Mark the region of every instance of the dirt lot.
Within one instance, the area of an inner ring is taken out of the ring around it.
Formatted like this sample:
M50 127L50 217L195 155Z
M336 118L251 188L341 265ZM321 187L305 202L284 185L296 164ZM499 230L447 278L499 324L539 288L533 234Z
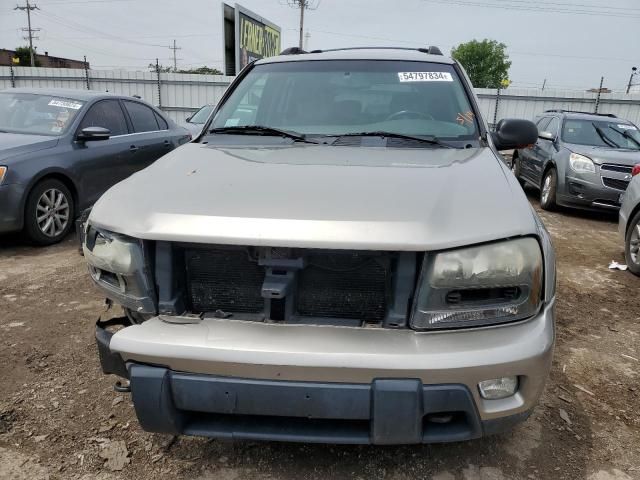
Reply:
M222 441L193 438L176 438L146 433L138 427L128 396L113 392L113 379L101 375L93 339L93 322L104 311L103 300L91 284L72 238L60 245L40 250L23 246L17 240L0 239L0 479L204 479L232 480L262 478L277 479L465 479L564 479L617 480L640 479L640 345L639 279L627 272L607 270L609 260L623 260L614 217L566 212L541 214L552 235L558 256L558 340L551 380L533 417L509 434L459 444L401 447L356 447Z

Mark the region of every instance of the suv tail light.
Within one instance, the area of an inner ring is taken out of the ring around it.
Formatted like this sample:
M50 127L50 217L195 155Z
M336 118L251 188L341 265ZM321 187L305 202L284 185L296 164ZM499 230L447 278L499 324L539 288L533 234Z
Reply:
M631 173L633 177L637 175L640 174L640 164L636 164L633 168Z

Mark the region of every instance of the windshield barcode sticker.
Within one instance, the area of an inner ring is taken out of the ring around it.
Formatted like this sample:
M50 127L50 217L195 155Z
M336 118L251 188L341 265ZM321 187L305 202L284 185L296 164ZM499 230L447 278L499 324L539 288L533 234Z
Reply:
M453 78L451 74L447 72L398 72L399 81L402 82L453 82Z
M53 99L47 105L52 106L64 108L69 108L75 110L79 110L82 106L82 104L73 102L58 100Z

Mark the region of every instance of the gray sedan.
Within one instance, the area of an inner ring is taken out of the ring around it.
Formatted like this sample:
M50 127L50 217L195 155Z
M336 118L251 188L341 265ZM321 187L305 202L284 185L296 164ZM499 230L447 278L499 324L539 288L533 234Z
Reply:
M0 91L0 207L0 233L23 231L32 242L41 245L52 244L62 239L71 229L76 215L93 204L108 188L149 165L161 156L191 139L189 132L164 116L162 112L139 99L100 92L60 89L11 89Z
M552 110L544 113L537 121L539 139L533 147L516 150L513 159L513 172L520 181L541 189L540 202L543 209L552 209L557 205L593 210L597 209L616 210L620 207L620 200L631 179L632 168L640 161L640 133L635 125L628 121L609 114L598 115L589 113Z

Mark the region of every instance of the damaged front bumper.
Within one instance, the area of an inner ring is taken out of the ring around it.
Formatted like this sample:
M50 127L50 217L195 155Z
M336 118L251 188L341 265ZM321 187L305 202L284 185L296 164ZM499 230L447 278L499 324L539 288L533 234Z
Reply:
M503 431L528 417L541 393L550 368L554 336L553 302L527 322L493 328L453 332L421 333L405 330L371 329L302 325L280 325L211 318L192 324L170 324L155 318L107 336L101 322L96 333L104 372L129 377L134 407L144 430L166 433L267 440L339 443L401 444L461 441ZM497 400L482 399L478 391L478 382L510 375L518 376L519 388L514 396Z

